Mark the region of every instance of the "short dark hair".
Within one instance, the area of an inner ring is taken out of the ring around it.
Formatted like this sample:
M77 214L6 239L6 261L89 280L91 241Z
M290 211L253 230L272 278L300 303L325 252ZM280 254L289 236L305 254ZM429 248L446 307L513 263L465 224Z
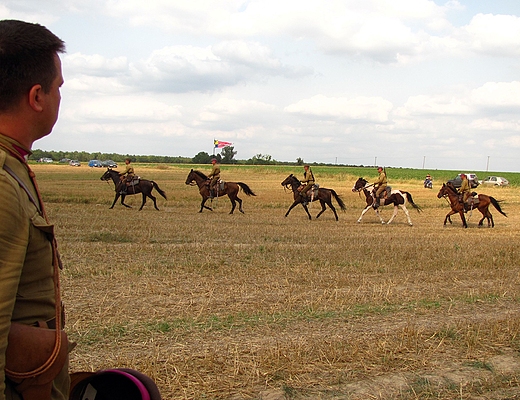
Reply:
M65 43L59 38L42 25L16 20L0 20L0 112L8 110L17 104L20 99L36 84L40 84L43 90L48 93L57 74L54 58L56 54L65 52Z

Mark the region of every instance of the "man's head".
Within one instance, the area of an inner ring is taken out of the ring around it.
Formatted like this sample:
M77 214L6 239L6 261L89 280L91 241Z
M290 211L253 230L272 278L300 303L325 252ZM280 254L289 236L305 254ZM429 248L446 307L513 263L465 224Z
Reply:
M214 159L211 159L211 162L213 165L217 163L217 159L216 158L212 158Z
M383 170L383 168L381 167L379 167L377 168L378 172L382 172Z
M40 85L44 93L48 94L58 73L56 63L56 55L65 51L65 46L64 42L43 26L16 20L1 20L0 25L0 114L17 106L22 98L27 95L33 86Z

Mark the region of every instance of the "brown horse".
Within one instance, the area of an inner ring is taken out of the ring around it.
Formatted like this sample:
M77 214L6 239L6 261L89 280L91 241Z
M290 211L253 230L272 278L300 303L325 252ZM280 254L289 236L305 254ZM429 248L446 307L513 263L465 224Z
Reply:
M387 224L390 224L398 213L398 205L402 208L407 218L409 226L413 226L406 204L408 203L419 212L422 211L420 207L414 203L412 196L409 192L398 190L390 190L390 194L383 201L383 205L388 205L392 204L394 207L394 212ZM374 197L370 191L367 188L373 185L367 185L368 181L361 176L356 182L352 190L354 192L363 192L366 198L366 207L362 212L357 222L360 223L364 214L370 209L373 208ZM382 224L385 223L379 213L379 208L374 209Z
M326 210L326 204L333 211L336 221L338 221L338 216L335 208L332 203L332 196L334 196L342 211L346 211L346 206L342 200L333 189L319 188L317 192L317 195L309 200L314 201L319 200L322 208L320 212L317 214L316 218L319 218L322 213ZM294 199L293 203L289 208L285 215L286 218L292 209L298 204L302 204L310 221L311 216L302 196L300 195L300 191L303 185L301 183L292 173L280 184L288 189L292 190ZM313 190L312 188L309 192Z
M110 208L111 210L113 208L119 197L121 197L121 204L128 208L132 207L124 203L125 195L132 195L142 193L142 203L139 212L143 208L146 202L146 198L149 197L153 201L155 209L159 210L156 201L156 197L151 194L154 187L163 198L167 199L165 192L159 188L156 182L144 179L140 179L138 184L128 187L126 194L121 194L120 189L121 181L119 172L108 168L107 170L100 179L104 181L112 180L114 182L116 194L113 202Z
M237 201L239 204L239 211L243 214L242 204L242 200L238 197L238 193L241 188L247 196L256 196L256 194L250 189L248 185L242 182L225 182L222 189L220 183L217 184L217 196L228 196L232 204L232 208L229 214L233 214ZM206 201L210 197L209 182L209 178L203 173L199 171L191 169L190 173L188 174L185 184L190 185L193 181L198 186L200 194L202 197L200 212L205 208L213 212L212 208L205 205Z
M494 227L494 223L492 215L489 210L489 205L492 204L502 215L507 216L502 210L498 201L492 197L482 194L478 194L478 201L472 206L463 203L457 190L450 182L442 186L437 196L439 198L446 197L449 199L451 210L446 216L444 222L445 227L448 220L452 224L450 216L459 213L464 228L468 227L464 213L470 211L474 208L481 212L483 216L478 225L482 227L484 219L487 219L488 227Z

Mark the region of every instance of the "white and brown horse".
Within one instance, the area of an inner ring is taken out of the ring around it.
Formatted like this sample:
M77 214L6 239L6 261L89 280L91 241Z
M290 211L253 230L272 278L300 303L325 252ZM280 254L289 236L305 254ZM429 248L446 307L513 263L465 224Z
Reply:
M390 191L390 193L387 197L383 199L382 205L384 206L393 204L394 208L394 211L392 216L386 224L390 224L394 219L398 212L398 207L400 206L406 215L409 226L413 225L406 205L409 204L419 212L422 211L420 207L414 203L412 196L409 192L394 189ZM366 205L357 222L360 223L364 215L369 209L373 208L373 204L375 200L374 196L368 189L371 185L367 185L368 181L361 177L356 182L352 190L354 192L360 193L362 190L365 195ZM385 223L380 214L378 208L374 209L382 224Z

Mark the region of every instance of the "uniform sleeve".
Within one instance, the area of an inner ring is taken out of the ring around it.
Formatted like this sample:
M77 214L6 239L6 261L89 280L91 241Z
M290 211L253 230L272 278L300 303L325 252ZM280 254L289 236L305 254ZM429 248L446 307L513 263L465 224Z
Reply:
M8 335L18 287L23 266L29 238L29 220L21 207L20 198L21 193L18 185L7 176L4 170L0 170L0 285L0 400L4 400L5 384L5 355Z

